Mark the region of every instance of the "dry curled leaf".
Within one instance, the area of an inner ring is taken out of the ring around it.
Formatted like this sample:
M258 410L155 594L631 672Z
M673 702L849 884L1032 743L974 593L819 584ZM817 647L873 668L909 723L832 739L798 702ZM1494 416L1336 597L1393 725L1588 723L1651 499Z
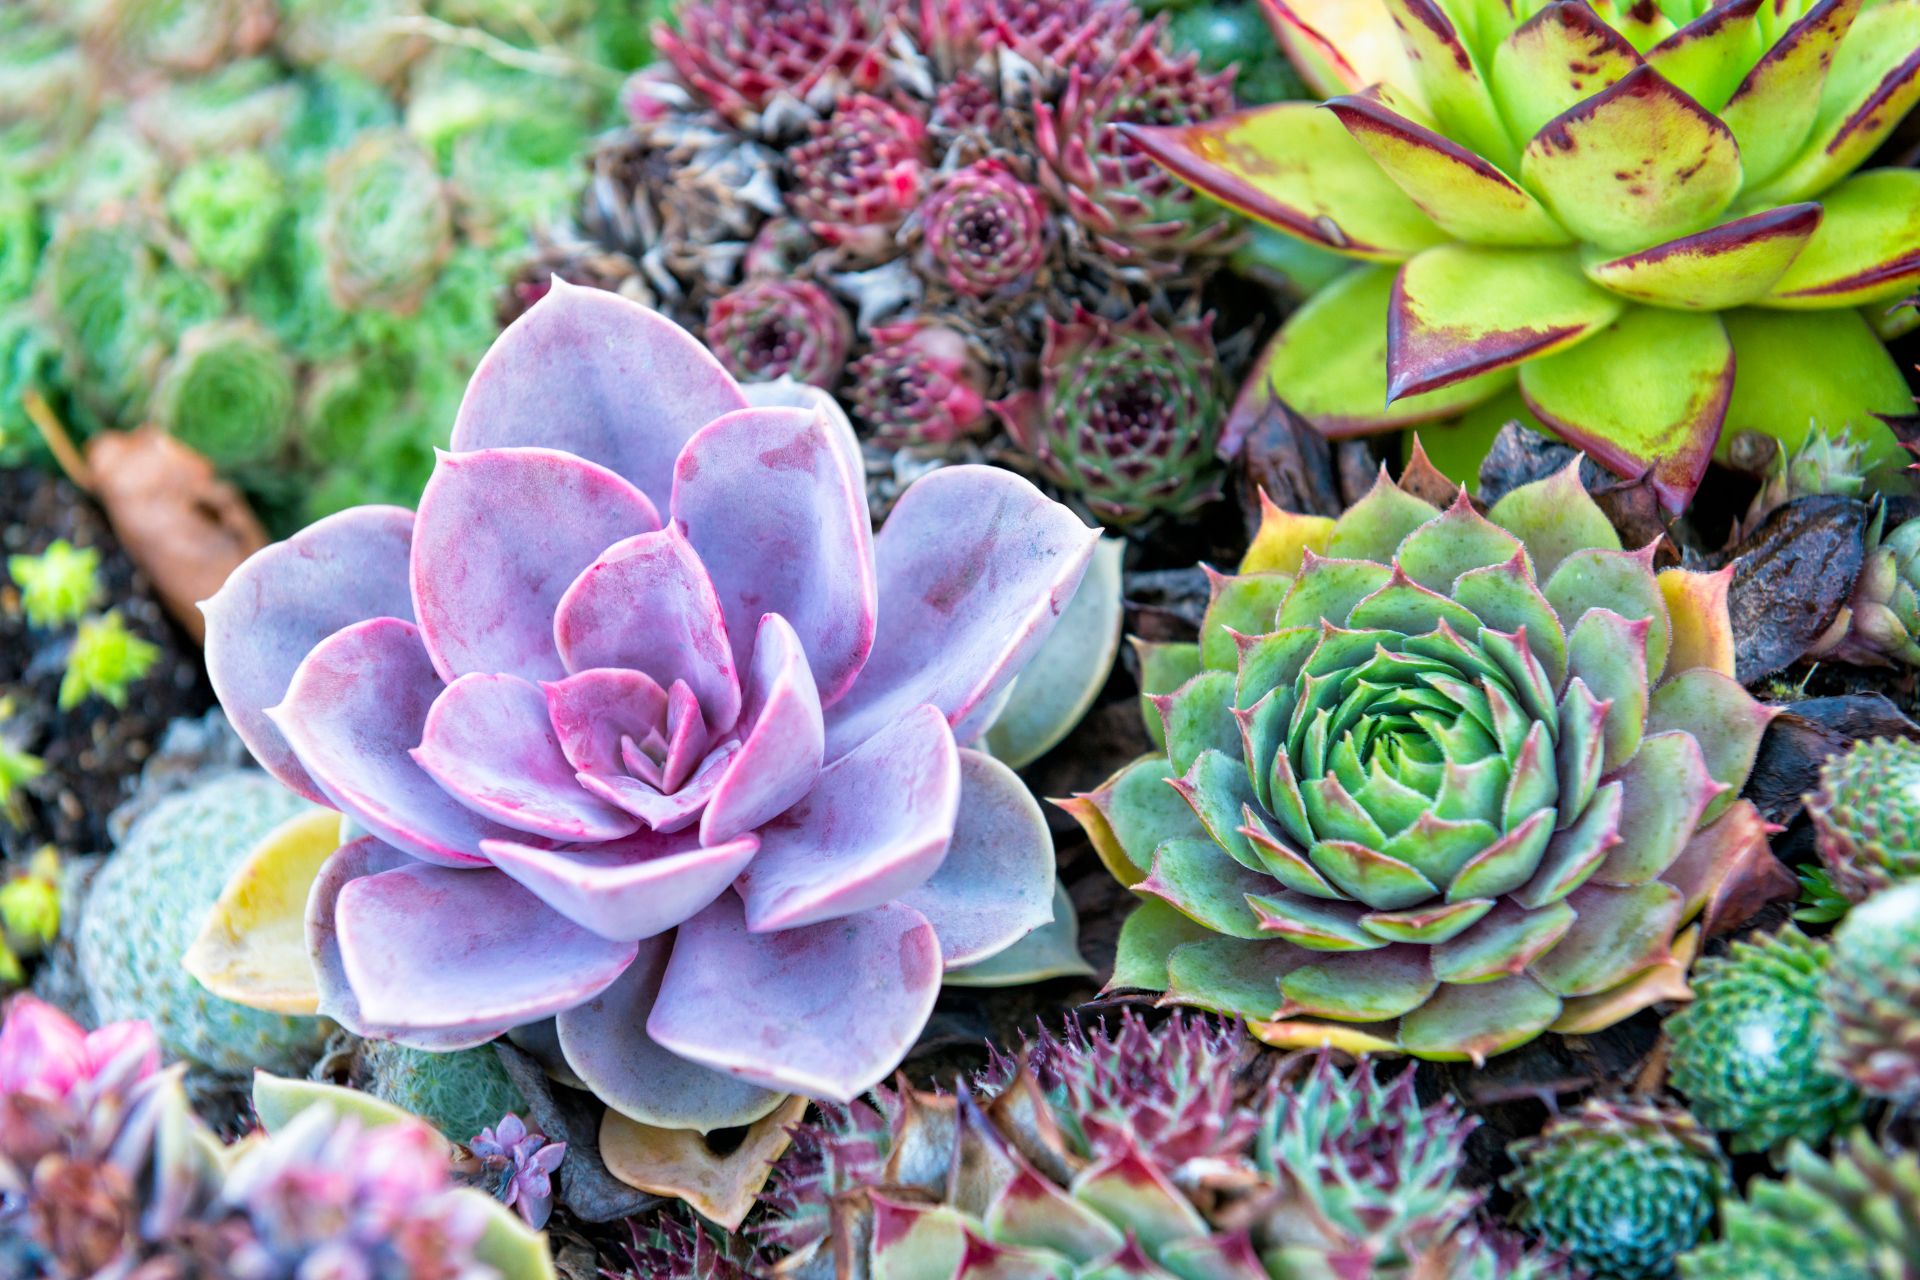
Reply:
M204 623L196 604L214 594L238 565L268 541L262 527L240 493L217 476L208 460L158 429L147 426L135 431L102 433L88 442L86 456L95 494L128 554L150 579L167 610L197 643L204 640Z
M1734 572L1729 591L1729 611L1736 642L1736 677L1749 684L1798 660L1832 623L1850 595L1865 558L1864 536L1871 512L1866 504L1845 497L1826 495L1798 499L1776 509L1734 549L1731 560Z
M797 1095L751 1126L736 1148L724 1153L715 1152L704 1135L691 1130L671 1130L640 1124L609 1108L599 1131L599 1149L608 1169L615 1177L643 1191L682 1199L703 1216L729 1231L736 1229L751 1208L809 1104Z

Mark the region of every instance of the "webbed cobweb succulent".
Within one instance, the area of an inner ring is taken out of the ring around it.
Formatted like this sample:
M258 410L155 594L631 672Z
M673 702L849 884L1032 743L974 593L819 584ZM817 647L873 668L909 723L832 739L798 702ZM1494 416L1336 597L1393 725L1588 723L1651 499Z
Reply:
M1386 478L1338 520L1286 514L1271 506L1238 575L1217 575L1198 646L1145 647L1161 754L1144 757L1069 806L1114 874L1145 900L1123 929L1113 985L1165 991L1167 1000L1240 1014L1267 1041L1483 1060L1550 1030L1595 1030L1666 997L1698 942L1687 925L1731 878L1787 878L1766 848L1766 825L1739 792L1771 715L1734 680L1725 575L1653 569L1653 546L1629 552L1570 468L1510 492L1482 516L1464 493L1444 512Z
M1077 587L1096 534L1010 471L946 467L909 488L873 536L851 429L830 401L787 384L756 404L699 343L663 317L613 295L559 284L498 340L476 373L417 514L393 507L353 508L255 555L207 605L209 671L230 719L262 764L300 794L341 809L369 833L336 851L314 883L307 920L323 1013L357 1033L437 1050L477 1045L514 1026L558 1015L558 1038L572 1071L610 1105L644 1124L707 1129L762 1117L789 1091L846 1101L891 1072L927 1020L943 971L987 958L1052 918L1052 846L1037 806L1008 768L970 749Z
M1188 182L1288 234L1363 263L1292 316L1261 362L1275 392L1332 435L1377 431L1450 417L1506 394L1478 423L1492 427L1525 413L1626 477L1643 474L1674 511L1688 501L1725 431L1762 430L1795 445L1814 423L1872 432L1875 464L1899 460L1871 415L1909 411L1909 391L1876 332L1910 325L1885 310L1920 278L1920 228L1908 214L1920 194L1920 174L1898 167L1855 173L1920 97L1920 11L1910 4L1847 0L1525 0L1273 0L1274 24L1327 104L1295 101L1187 124L1126 131Z

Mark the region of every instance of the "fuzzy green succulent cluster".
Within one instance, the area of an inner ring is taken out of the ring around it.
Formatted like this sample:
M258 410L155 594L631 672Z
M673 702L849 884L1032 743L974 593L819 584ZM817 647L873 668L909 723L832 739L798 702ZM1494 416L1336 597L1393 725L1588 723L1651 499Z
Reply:
M1827 1068L1852 1080L1864 1092L1905 1109L1920 1101L1920 882L1907 882L1877 893L1851 912L1833 936L1833 957L1825 991L1830 1017L1825 1029L1824 1061Z
M1328 1054L1287 1060L1263 1052L1231 1024L1178 1016L1155 1031L1129 1013L1118 1027L1041 1036L958 1094L883 1093L800 1130L769 1191L763 1236L777 1256L771 1274L808 1280L1028 1277L1073 1280L1128 1276L1149 1280L1300 1280L1367 1275L1375 1280L1555 1280L1568 1274L1558 1259L1528 1248L1483 1218L1480 1195L1460 1185L1464 1141L1476 1124L1450 1102L1420 1105L1410 1070L1385 1079L1370 1065L1346 1072Z
M1856 743L1822 763L1817 789L1805 798L1821 862L1819 884L1844 904L1860 902L1895 883L1920 878L1920 743L1900 738L1877 738Z
M1562 1251L1595 1280L1659 1280L1672 1274L1675 1257L1699 1242L1713 1221L1719 1199L1732 1190L1730 1171L1712 1136L1686 1112L1647 1103L1594 1101L1551 1122L1539 1136L1514 1144L1510 1151L1519 1166L1505 1183L1521 1200L1514 1219L1525 1232Z
M1822 1061L1823 987L1828 961L1827 946L1789 925L1773 935L1734 942L1725 955L1703 959L1696 968L1693 1001L1669 1019L1665 1027L1672 1038L1671 1080L1688 1097L1693 1113L1708 1127L1731 1134L1731 1147L1738 1152L1777 1149L1793 1138L1817 1145L1860 1113L1860 1095L1844 1077L1828 1071Z
M1920 96L1920 8L1903 0L1766 0L1275 0L1269 11L1295 62L1328 102L1289 102L1204 121L1132 131L1174 174L1287 233L1362 263L1287 320L1257 375L1330 435L1380 431L1469 413L1477 427L1445 451L1465 476L1498 426L1516 415L1556 432L1626 478L1643 478L1672 511L1684 508L1725 434L1756 429L1795 445L1813 422L1873 431L1877 467L1902 460L1872 415L1909 411L1909 391L1879 336L1911 326L1890 308L1920 276L1920 225L1912 217L1920 176L1899 166L1860 171Z
M1723 1223L1717 1239L1679 1258L1681 1280L1907 1280L1920 1264L1920 1157L1880 1146L1864 1131L1857 1131L1825 1159L1803 1144L1794 1144L1787 1156L1784 1180L1755 1179L1743 1199L1731 1198L1722 1203Z
M554 0L484 6L457 0L365 0L344 6L299 0L174 0L150 14L132 3L22 0L0 19L0 151L12 176L0 211L0 459L37 454L38 435L20 409L22 392L37 390L78 433L156 423L208 457L284 528L358 502L415 500L473 368L496 332L494 294L505 263L526 256L535 225L558 214L571 196L570 159L606 121L644 19L639 1L594 6Z
M1725 576L1653 569L1653 547L1628 551L1571 468L1507 494L1483 515L1462 491L1444 512L1387 477L1337 521L1268 510L1239 574L1216 574L1198 644L1141 646L1150 728L1163 747L1068 804L1112 873L1143 900L1122 931L1112 985L1163 991L1168 1000L1241 1015L1266 1042L1480 1061L1545 1033L1597 1031L1667 996L1698 943L1690 924L1709 900L1767 870L1764 823L1739 793L1771 715L1734 680Z

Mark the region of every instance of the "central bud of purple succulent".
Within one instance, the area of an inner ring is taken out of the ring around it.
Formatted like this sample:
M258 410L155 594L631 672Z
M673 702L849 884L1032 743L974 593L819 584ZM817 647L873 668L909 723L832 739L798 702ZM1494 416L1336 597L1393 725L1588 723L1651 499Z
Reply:
M949 467L908 488L877 538L870 529L858 443L833 402L794 383L742 388L680 328L617 296L557 284L482 361L417 513L371 506L340 513L255 556L207 606L209 669L230 717L257 757L290 787L348 813L369 835L341 847L318 875L307 914L323 1012L359 1034L450 1050L553 1016L567 1064L610 1105L645 1123L698 1129L743 1123L771 1110L782 1090L848 1099L890 1072L924 1023L944 969L990 956L1049 918L1053 875L1044 823L1011 770L964 746L989 726L1007 685L1050 629L1085 568L1096 534L1010 472Z

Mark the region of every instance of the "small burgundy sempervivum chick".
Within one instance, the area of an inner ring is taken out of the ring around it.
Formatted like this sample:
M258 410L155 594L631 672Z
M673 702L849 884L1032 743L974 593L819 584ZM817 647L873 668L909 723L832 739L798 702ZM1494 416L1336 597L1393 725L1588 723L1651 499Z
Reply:
M322 1013L356 1033L438 1051L476 1045L518 1025L555 1017L566 1062L607 1103L642 1123L707 1130L764 1116L786 1091L846 1101L891 1073L926 1022L944 970L984 959L1050 919L1054 856L1039 808L1010 769L965 746L981 734L1078 585L1097 533L1010 471L944 467L912 485L872 535L856 441L837 407L791 383L743 389L695 339L660 316L619 296L559 283L497 341L476 372L418 511L363 506L326 519L249 559L206 606L208 669L229 716L258 759L289 787L351 815L368 834L341 847L319 873L307 910Z

